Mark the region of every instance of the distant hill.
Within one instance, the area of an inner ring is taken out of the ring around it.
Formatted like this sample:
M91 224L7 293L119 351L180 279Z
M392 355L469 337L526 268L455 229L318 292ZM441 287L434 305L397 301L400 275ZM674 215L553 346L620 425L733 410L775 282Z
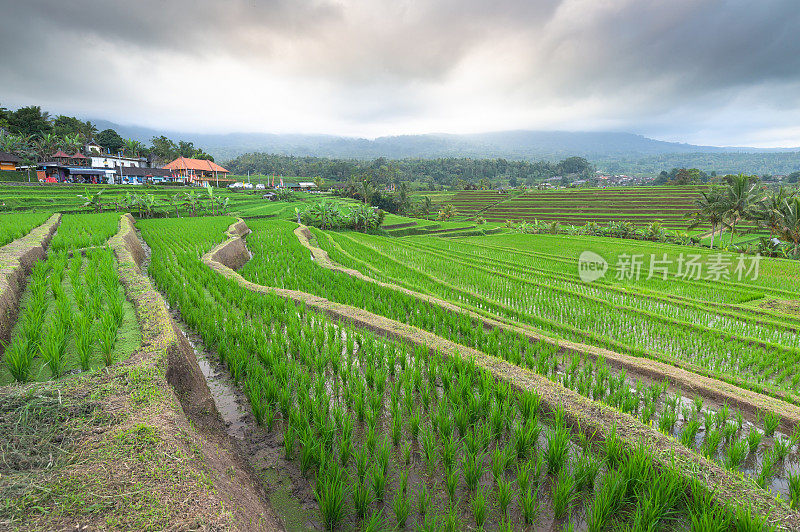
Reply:
M496 158L535 161L540 160L555 161L572 156L584 156L604 171L651 173L675 166L697 167L706 170L770 173L785 173L800 169L800 154L790 153L800 149L761 149L742 147L713 147L661 141L630 133L608 132L510 131L460 135L452 134L436 134L389 136L373 139L323 135L244 133L218 134L200 134L172 131L159 131L141 127L121 125L95 119L98 129L113 128L126 138L132 138L145 142L158 135L192 142L223 162L248 152L261 152L287 155L363 159L385 157L393 159L451 157ZM718 166L708 166L705 161Z

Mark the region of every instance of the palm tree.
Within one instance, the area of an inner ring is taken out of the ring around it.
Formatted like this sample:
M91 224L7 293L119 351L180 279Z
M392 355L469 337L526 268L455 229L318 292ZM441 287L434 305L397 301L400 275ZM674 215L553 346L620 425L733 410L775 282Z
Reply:
M713 188L707 192L703 192L701 197L695 203L696 210L686 216L694 220L688 228L693 229L702 224L706 223L710 223L712 228L710 248L714 249L714 240L717 227L722 227L725 215L723 209L723 195L721 191L715 188Z
M791 191L781 186L776 193L767 195L757 203L753 213L753 217L761 228L769 229L772 235L777 234L781 220L781 211L784 207L784 202L793 198L797 195L797 191Z
M318 176L313 178L313 181L317 187L318 190L322 190L325 184L325 180L320 176Z
M433 208L433 203L429 196L424 196L420 204L421 210L426 219L428 219L431 212Z
M145 146L137 140L131 139L125 139L123 142L123 152L126 156L131 157L135 157L139 156Z
M751 216L753 204L756 199L756 195L755 191L756 187L755 183L751 183L749 177L743 174L739 174L731 179L730 184L726 187L723 202L725 214L727 215L732 230L729 245L730 246L735 235L737 223Z
M371 204L373 198L375 193L375 189L369 178L365 177L362 181L361 186L365 205Z
M437 219L440 221L444 221L449 219L453 217L457 214L455 207L451 204L446 204L440 211Z
M780 209L778 211L778 224L776 228L779 235L787 241L791 241L794 245L794 255L798 255L798 249L800 246L800 198L796 197L784 199Z

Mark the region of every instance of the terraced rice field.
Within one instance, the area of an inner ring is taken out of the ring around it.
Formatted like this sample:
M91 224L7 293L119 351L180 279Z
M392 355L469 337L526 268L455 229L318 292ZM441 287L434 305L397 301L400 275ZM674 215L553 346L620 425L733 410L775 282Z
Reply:
M756 274L751 258L659 243L584 236L499 234L467 236L471 222L428 223L371 234L297 227L292 203L249 207L247 221L226 216L141 219L135 224L150 251L147 273L194 344L228 375L227 405L247 410L237 420L247 438L235 446L259 476L234 482L261 482L285 530L390 530L759 530L800 529L800 315L780 311L798 302L800 267L796 262L761 258ZM0 384L16 379L15 357L28 354L24 380L49 380L112 365L126 357L125 316L131 312L119 289L115 254L104 247L119 217L110 213L66 215L45 259L33 269ZM605 276L587 283L579 277L579 259L587 250L599 254L610 266ZM476 213L527 200L528 193L497 203L476 201ZM697 254L702 268L687 275L686 254ZM623 269L633 255L641 260L641 276ZM172 352L162 360L168 377L175 370ZM177 333L167 318L167 334ZM216 479L214 490L227 489Z
M508 201L519 194L518 192L479 191L462 191L457 193L445 203L452 204L455 208L458 216L462 216L471 217L484 212L496 205ZM441 207L442 203L436 206Z
M612 221L626 221L642 226L660 220L666 227L685 228L687 224L685 216L691 210L703 187L625 187L623 188L528 191L521 194L505 196L499 202L496 192L463 191L457 194L454 199L458 212L470 216L478 213L488 221L557 221L564 224L581 225L591 221L603 224Z

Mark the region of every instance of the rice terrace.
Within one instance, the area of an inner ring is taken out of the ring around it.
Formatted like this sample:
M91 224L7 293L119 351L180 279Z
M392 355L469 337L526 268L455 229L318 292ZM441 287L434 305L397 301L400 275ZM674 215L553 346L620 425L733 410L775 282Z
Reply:
M402 532L800 532L800 98L800 14L796 0L629 2L574 0L393 1L385 0L96 2L4 1L0 20L0 157L0 531Z
M81 521L100 528L179 528L239 522L253 529L420 529L737 530L796 529L800 499L800 313L796 312L800 262L651 239L633 225L627 239L551 230L551 224L475 222L437 221L381 213L347 197L285 192L274 202L259 193L220 191L147 211L125 204L126 187L6 186L0 192L16 210L0 215L4 278L4 349L0 374L4 450L2 519L9 527L50 529ZM604 276L590 282L581 279L579 255L588 250L609 264ZM150 186L143 192L154 197L198 194ZM630 196L659 197L675 188L630 189ZM635 276L630 257L648 258ZM687 254L707 270L689 272Z

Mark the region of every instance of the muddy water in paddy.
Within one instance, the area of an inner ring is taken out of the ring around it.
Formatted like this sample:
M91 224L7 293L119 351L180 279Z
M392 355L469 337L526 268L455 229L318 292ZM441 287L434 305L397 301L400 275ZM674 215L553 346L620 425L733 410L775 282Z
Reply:
M755 481L761 473L766 451L773 449L777 439L787 441L791 437L777 429L772 436L763 436L763 425L758 426L745 417L742 422L742 426L731 443L747 438L751 430L762 433L762 438L755 452L749 452L736 471ZM789 498L789 476L800 474L800 444L791 447L786 457L775 464L773 472L764 487L773 494L785 499ZM702 455L702 447L706 434L704 419L704 413L716 414L726 406L710 399L704 399L702 408L697 418L700 423L692 449ZM680 394L675 424L669 434L679 441L688 421L683 414L684 409L693 410L693 397ZM666 391L656 403L657 407L651 422L652 426L657 429L668 399L675 399L681 390L670 385ZM625 384L635 393L637 381L647 386L659 383L655 380L626 371ZM721 440L717 452L710 457L724 467L726 456L726 449L730 446ZM556 372L561 383L568 365L562 360L558 365ZM729 406L727 423L736 422L736 409ZM619 371L609 366L613 376L618 375ZM634 418L641 419L639 415L631 413ZM583 361L577 371L582 371Z
M297 465L284 459L282 431L268 433L256 423L247 397L233 382L227 370L219 361L218 357L207 349L199 335L195 334L182 319L180 312L168 306L170 314L178 330L187 340L194 351L198 365L206 381L217 409L226 427L226 431L238 444L239 448L263 481L274 513L281 521L286 532L300 532L310 530L323 530L318 508L311 486L301 474ZM137 236L145 251L145 256L140 268L146 273L152 252L137 229Z

